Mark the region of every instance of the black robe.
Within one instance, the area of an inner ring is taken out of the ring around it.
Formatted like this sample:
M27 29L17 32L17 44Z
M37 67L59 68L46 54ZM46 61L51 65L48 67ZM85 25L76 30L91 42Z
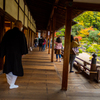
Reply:
M27 54L28 52L27 44L26 39L24 33L22 33L19 29L15 27L15 28L12 29L6 32L3 38L1 43L1 47L0 56L3 58L5 55L5 62L3 70L3 73L9 74L7 73L11 72L15 75L19 76L23 76L23 72L22 61L22 55Z
M44 41L41 37L39 40L39 47L42 47Z

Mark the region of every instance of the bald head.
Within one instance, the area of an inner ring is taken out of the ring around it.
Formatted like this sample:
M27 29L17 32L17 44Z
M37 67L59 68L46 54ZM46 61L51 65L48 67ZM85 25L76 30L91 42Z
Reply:
M16 26L14 27L17 27L21 32L22 30L22 26L23 28L22 22L19 20L17 20L14 25Z

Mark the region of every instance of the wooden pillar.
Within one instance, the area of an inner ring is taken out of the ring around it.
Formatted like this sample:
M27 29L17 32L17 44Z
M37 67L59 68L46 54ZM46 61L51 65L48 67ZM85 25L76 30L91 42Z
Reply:
M32 48L33 46L33 31L32 33Z
M28 27L28 50L30 47L30 29Z
M33 47L33 32L31 30L31 47Z
M32 46L32 42L31 41L32 37L31 30L30 31L30 48Z
M51 62L53 62L54 58L54 37L56 24L56 11L55 13L56 7L54 10L53 23L53 28L52 41L52 47L51 58Z
M33 48L34 46L34 45L35 33L33 31Z
M48 54L50 54L50 47L51 39L51 35L52 25L52 21L50 19L50 32L49 39L49 43Z
M19 21L19 0L18 1L18 14L17 18Z
M0 43L1 43L4 33L4 16L0 16ZM1 59L0 57L0 70L4 69L3 68L3 66L5 59L6 58Z
M65 26L65 40L64 53L63 66L63 70L62 83L62 90L67 90L68 84L68 75L69 69L68 71L69 66L69 62L70 52L70 46L71 40L70 42L71 36L71 29L72 15L72 9L73 8L69 7L66 9L66 13Z
M29 30L27 28L27 45L28 47L28 43L29 35L29 31L28 33Z
M46 50L48 47L48 30L47 28L46 35Z
M0 15L0 43L1 43L4 32L4 16L1 17Z
M32 32L30 29L30 48L32 45L32 40L31 42L32 38L32 34L31 36Z

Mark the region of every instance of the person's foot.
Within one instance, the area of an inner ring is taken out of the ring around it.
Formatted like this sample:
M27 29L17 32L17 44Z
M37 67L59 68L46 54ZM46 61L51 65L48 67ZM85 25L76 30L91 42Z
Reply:
M17 85L11 85L9 88L12 89L20 87Z
M70 73L73 73L75 71L70 71Z
M58 61L61 62L61 60Z
M55 61L58 62L58 60Z

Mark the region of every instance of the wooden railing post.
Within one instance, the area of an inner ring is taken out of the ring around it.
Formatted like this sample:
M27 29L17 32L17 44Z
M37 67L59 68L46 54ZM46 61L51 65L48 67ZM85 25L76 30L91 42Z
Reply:
M95 79L95 76L98 77L96 76L97 74L96 62L97 58L96 60L97 55L95 53L91 56L93 56L91 63L90 74L90 79L93 80Z

